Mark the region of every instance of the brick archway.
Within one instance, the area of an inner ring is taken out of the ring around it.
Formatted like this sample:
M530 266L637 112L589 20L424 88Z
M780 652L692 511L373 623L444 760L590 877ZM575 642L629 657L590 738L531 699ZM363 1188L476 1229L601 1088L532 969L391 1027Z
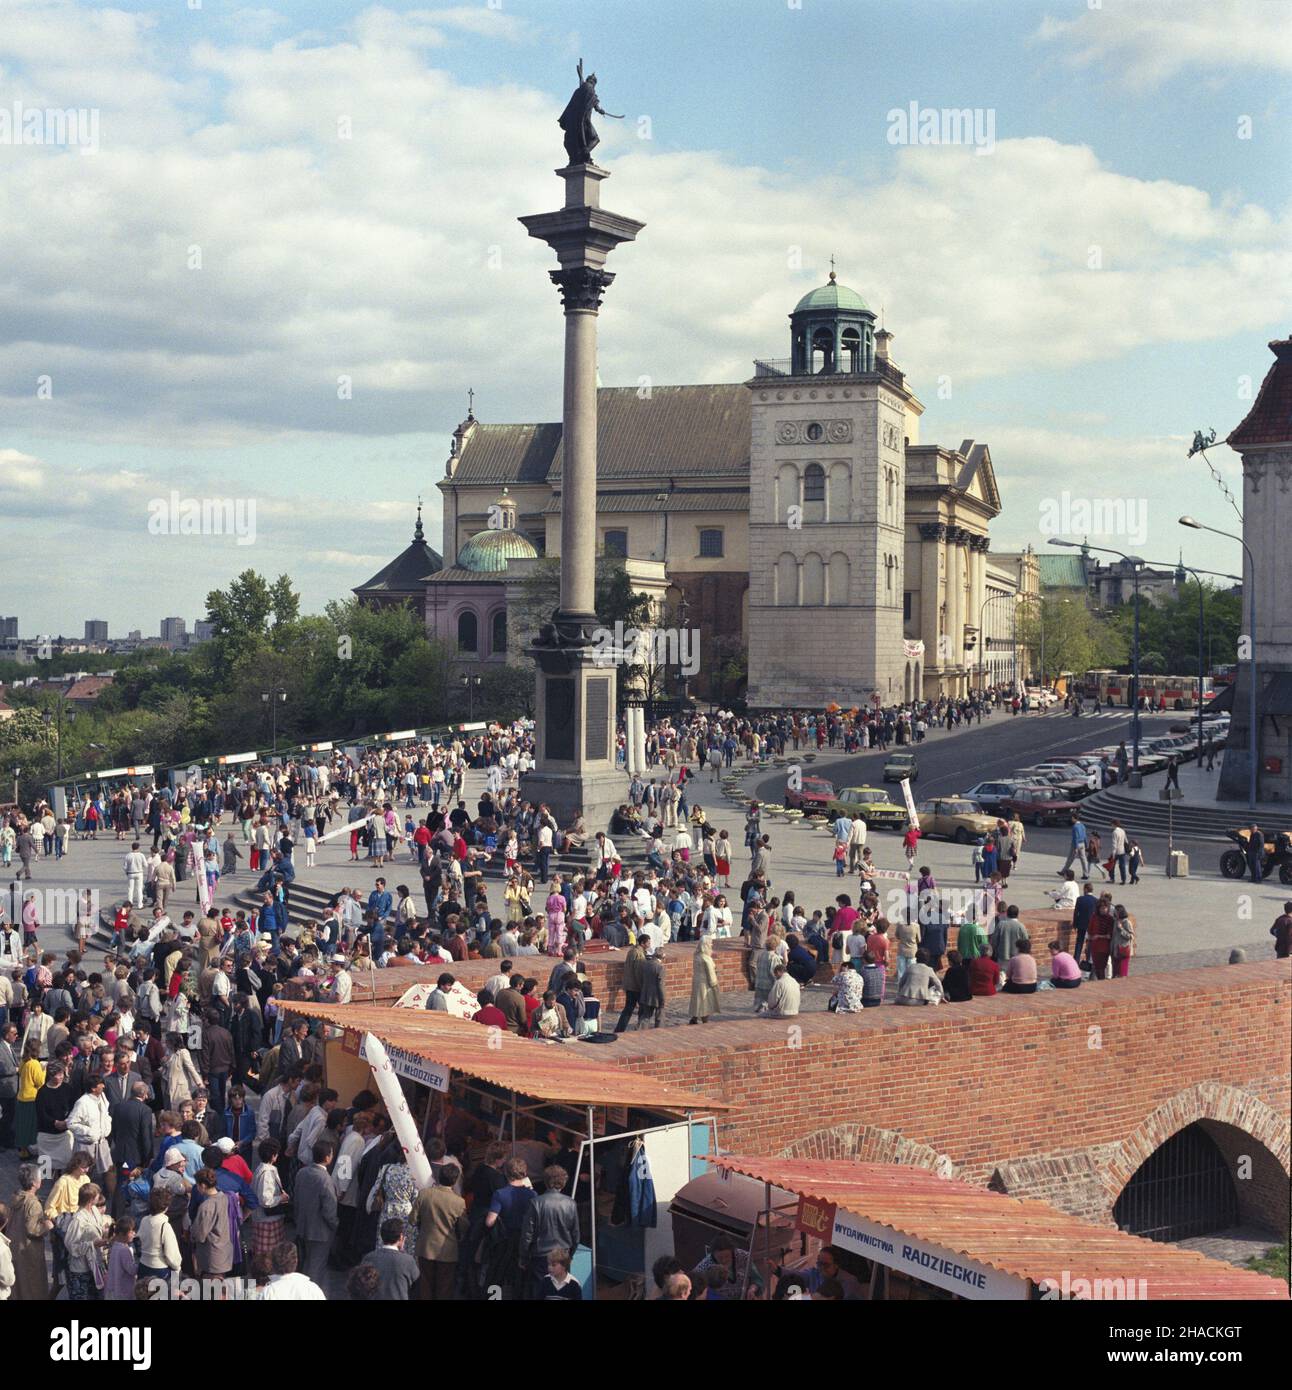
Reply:
M1168 1139L1189 1125L1199 1121L1214 1121L1241 1131L1263 1145L1279 1163L1286 1175L1292 1155L1292 1143L1287 1124L1273 1109L1250 1093L1213 1082L1206 1082L1183 1090L1152 1112L1121 1144L1112 1146L1104 1167L1104 1180L1113 1203L1132 1176L1149 1156Z
M861 1163L883 1163L920 1167L949 1178L962 1176L961 1169L952 1163L948 1156L906 1137L895 1131L862 1124L845 1124L815 1131L781 1150L778 1156L784 1158L832 1160L846 1159Z

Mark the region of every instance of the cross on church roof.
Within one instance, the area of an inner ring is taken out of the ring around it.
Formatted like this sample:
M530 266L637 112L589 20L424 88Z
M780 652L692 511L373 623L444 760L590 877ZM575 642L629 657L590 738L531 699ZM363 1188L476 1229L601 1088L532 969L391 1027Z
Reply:
M832 284L836 281L835 264L836 266L835 257L832 253L830 260L830 268L829 279Z

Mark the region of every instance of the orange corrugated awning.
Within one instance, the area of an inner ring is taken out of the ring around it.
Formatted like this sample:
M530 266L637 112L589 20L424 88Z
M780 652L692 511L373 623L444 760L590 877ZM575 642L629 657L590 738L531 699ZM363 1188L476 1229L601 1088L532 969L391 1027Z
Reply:
M1058 1286L1064 1280L1144 1280L1148 1299L1287 1300L1290 1292L1282 1280L1229 1265L1197 1253L1084 1221L1041 1201L1014 1198L959 1180L941 1178L926 1169L898 1165L726 1155L709 1157L714 1165L835 1207L907 1237L944 1247L967 1259L1039 1285L1050 1279Z
M634 1071L598 1063L578 1044L549 1043L497 1032L438 1011L398 1009L378 1004L323 1005L284 1000L284 1012L322 1020L353 1033L372 1033L387 1046L397 1048L437 1065L524 1094L536 1100L574 1105L610 1105L704 1113L729 1110L728 1104L692 1093Z

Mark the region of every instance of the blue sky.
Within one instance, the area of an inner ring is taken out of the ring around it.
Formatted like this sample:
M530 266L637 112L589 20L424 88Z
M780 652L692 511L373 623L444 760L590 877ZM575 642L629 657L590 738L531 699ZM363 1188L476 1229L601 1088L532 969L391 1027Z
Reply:
M1150 520L1145 554L1231 570L1237 555L1174 524L1183 509L1234 521L1200 460L1183 459L1195 427L1233 428L1271 360L1264 344L1290 328L1287 127L1292 46L1276 4L1253 0L871 3L867 0L464 4L93 5L13 0L0 33L0 105L93 107L99 114L99 152L1 146L0 216L25 253L0 268L0 532L52 541L61 561L7 576L0 611L20 614L24 631L78 632L88 616L152 632L163 615L199 616L205 591L245 565L294 574L309 609L346 593L406 543L418 492L439 537L437 481L470 384L484 420L555 418L559 410L559 313L543 247L529 244L514 218L555 205L560 112L580 55L599 73L603 104L629 119L603 123L607 205L647 221L640 243L620 251L602 320L601 373L606 384L744 379L751 358L787 352L786 312L837 255L840 278L884 310L897 357L926 406L922 442L988 441L1006 506L992 533L1000 547L1043 543L1037 518L1054 495L1143 498ZM146 535L144 507L175 485L187 494L257 497L257 543ZM887 113L911 104L991 112L995 152L890 145ZM93 553L106 580L87 596L79 556ZM1236 459L1223 447L1212 455L1237 487ZM340 374L354 379L352 400L336 400Z

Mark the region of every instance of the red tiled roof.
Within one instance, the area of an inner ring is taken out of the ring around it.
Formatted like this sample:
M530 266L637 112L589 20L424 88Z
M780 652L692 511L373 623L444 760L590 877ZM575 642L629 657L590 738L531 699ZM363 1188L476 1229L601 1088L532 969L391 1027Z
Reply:
M88 676L74 682L66 691L66 699L81 700L95 699L102 689L112 684L114 679L110 676Z
M729 1109L729 1105L675 1087L648 1075L598 1062L589 1054L593 1049L576 1044L547 1043L507 1033L497 1034L473 1022L434 1011L391 1008L378 1004L320 1005L292 1002L283 1005L289 1014L318 1018L354 1033L370 1032L386 1044L450 1069L542 1101L567 1104L629 1106L708 1114Z
M1065 1271L1070 1280L1144 1280L1148 1299L1288 1300L1288 1287L1282 1280L1237 1268L1199 1254L1083 1221L1040 1201L1019 1199L911 1166L725 1155L708 1160L717 1166L836 1207L907 1236L947 1248L975 1262L1039 1284L1048 1279L1060 1285Z
M1266 375L1252 408L1246 417L1228 436L1227 442L1233 449L1240 449L1292 442L1292 338L1270 342L1269 347L1276 359Z

